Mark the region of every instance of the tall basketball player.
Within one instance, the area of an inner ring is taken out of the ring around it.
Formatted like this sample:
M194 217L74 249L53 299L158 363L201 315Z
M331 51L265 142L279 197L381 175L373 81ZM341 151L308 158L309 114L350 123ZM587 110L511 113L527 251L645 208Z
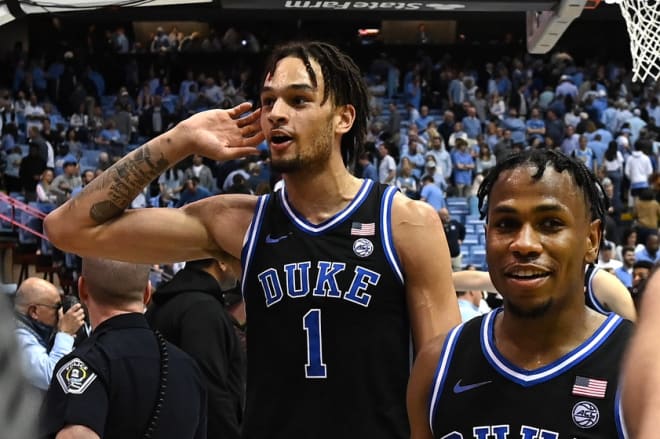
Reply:
M369 94L356 64L332 45L314 42L289 44L276 49L266 69L260 109L242 118L251 105L245 103L227 111L216 110L197 114L123 158L75 198L51 214L45 224L48 235L57 247L80 254L140 262L168 262L213 257L225 252L242 259L242 285L248 313L248 382L244 434L245 438L408 438L405 396L413 344L417 347L460 322L447 244L438 215L424 203L412 201L390 188L351 176L344 161L355 158L366 134ZM284 174L284 188L269 196L221 195L178 209L151 209L124 211L131 201L154 177L192 153L222 161L257 153L256 147L264 138L268 141L273 169Z
M427 345L417 358L409 385L408 403L413 438L497 438L548 439L590 437L609 438L624 437L618 390L621 358L633 324L614 313L604 315L585 306L584 285L585 264L595 261L601 238L607 204L593 174L580 163L558 152L547 150L533 150L512 156L496 166L483 182L479 191L480 206L486 214L486 241L489 272L494 285L504 298L504 307L460 325Z

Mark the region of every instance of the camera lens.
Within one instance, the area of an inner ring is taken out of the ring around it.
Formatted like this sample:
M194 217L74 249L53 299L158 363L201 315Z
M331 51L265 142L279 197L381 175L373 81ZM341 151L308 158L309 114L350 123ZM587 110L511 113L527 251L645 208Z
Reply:
M68 295L63 297L62 302L62 309L63 313L65 313L74 305L80 303L78 297L72 295Z

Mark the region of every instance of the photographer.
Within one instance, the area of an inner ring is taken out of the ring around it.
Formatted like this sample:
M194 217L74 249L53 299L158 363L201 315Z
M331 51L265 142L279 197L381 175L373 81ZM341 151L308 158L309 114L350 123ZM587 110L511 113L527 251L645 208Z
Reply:
M62 308L62 299L56 287L48 281L32 277L27 279L20 285L15 298L15 314L17 326L16 331L19 347L23 351L24 369L29 382L41 390L47 390L49 385L54 368L58 361L73 350L75 335L84 323L85 313L80 304L73 305L65 313Z

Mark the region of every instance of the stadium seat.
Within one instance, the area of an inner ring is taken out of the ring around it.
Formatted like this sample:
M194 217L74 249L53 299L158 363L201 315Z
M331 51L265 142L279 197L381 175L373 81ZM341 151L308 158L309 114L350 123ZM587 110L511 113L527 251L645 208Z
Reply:
M98 162L98 158L101 152L100 150L94 150L85 149L81 150L82 155L80 159L80 170L92 169L96 169Z
M477 235L475 234L466 234L466 236L464 240L463 241L463 245L474 246L479 245L479 239Z
M474 249L473 247L470 258L471 263L481 270L487 270L486 253L485 249Z

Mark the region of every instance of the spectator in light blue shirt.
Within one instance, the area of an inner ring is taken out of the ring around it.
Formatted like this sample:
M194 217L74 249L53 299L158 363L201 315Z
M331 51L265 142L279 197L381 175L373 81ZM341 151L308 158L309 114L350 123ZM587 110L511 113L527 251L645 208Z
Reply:
M546 131L545 121L541 117L540 112L538 108L532 108L530 119L527 120L526 125L527 143L532 144L535 138L543 141Z
M362 179L369 179L375 182L378 182L378 171L376 167L372 162L371 156L368 152L364 152L360 154L358 161L359 164L362 168Z
M457 294L459 309L461 316L462 322L465 322L481 315L479 308L482 296L480 291L457 291L456 294Z
M434 178L429 175L425 175L422 179L422 187L420 195L420 200L429 203L434 209L434 210L438 211L446 206L445 199L444 195L442 191L434 182Z
M595 153L598 169L603 165L604 154L608 147L608 144L603 142L600 134L594 134L587 144L587 148L591 149Z
M579 147L570 154L575 158L579 160L591 171L595 174L597 173L596 164L597 159L595 153L587 146L588 142L586 136L582 135L579 139Z
M562 75L560 79L560 83L555 90L555 96L569 96L575 100L578 94L578 88L574 83L572 78L568 75Z
M628 246L624 246L621 250L622 257L623 261L623 265L614 271L615 276L628 288L632 288L633 274L633 268L635 261L635 251L634 247Z
M457 196L462 197L467 196L467 190L472 183L472 179L473 171L476 165L472 156L467 147L467 141L461 138L456 140L456 149L451 153L454 166L453 175L454 183L457 190Z
M74 340L75 335L83 325L85 317L84 311L80 304L75 304L63 314L60 294L53 284L43 279L32 277L23 281L16 294L15 300L16 332L19 348L22 352L22 358L27 379L32 385L44 391L48 389L54 368L59 360L73 350Z
M419 133L423 133L427 128L429 123L435 119L429 113L429 107L426 105L421 105L419 112L419 116L413 121L417 126L419 130Z
M470 139L477 139L478 136L482 134L482 127L481 122L477 116L476 108L471 105L467 109L467 114L462 120L463 128L466 133Z
M511 108L507 117L502 120L502 127L511 131L514 137L518 132L525 140L527 128L526 124L522 119L518 118L517 112L515 108Z
M425 163L425 157L419 150L417 141L411 139L408 144L408 149L406 153L400 155L400 161L407 157L413 167L412 172L413 176L418 180L421 178L423 171Z
M185 189L181 192L179 200L176 206L177 208L211 196L213 195L209 190L204 187L200 185L200 179L195 176L191 176L187 178Z
M647 236L645 243L644 248L640 250L635 253L635 258L636 262L644 261L648 261L654 263L660 261L660 253L658 250L660 246L659 241L658 232L654 231L650 231Z

